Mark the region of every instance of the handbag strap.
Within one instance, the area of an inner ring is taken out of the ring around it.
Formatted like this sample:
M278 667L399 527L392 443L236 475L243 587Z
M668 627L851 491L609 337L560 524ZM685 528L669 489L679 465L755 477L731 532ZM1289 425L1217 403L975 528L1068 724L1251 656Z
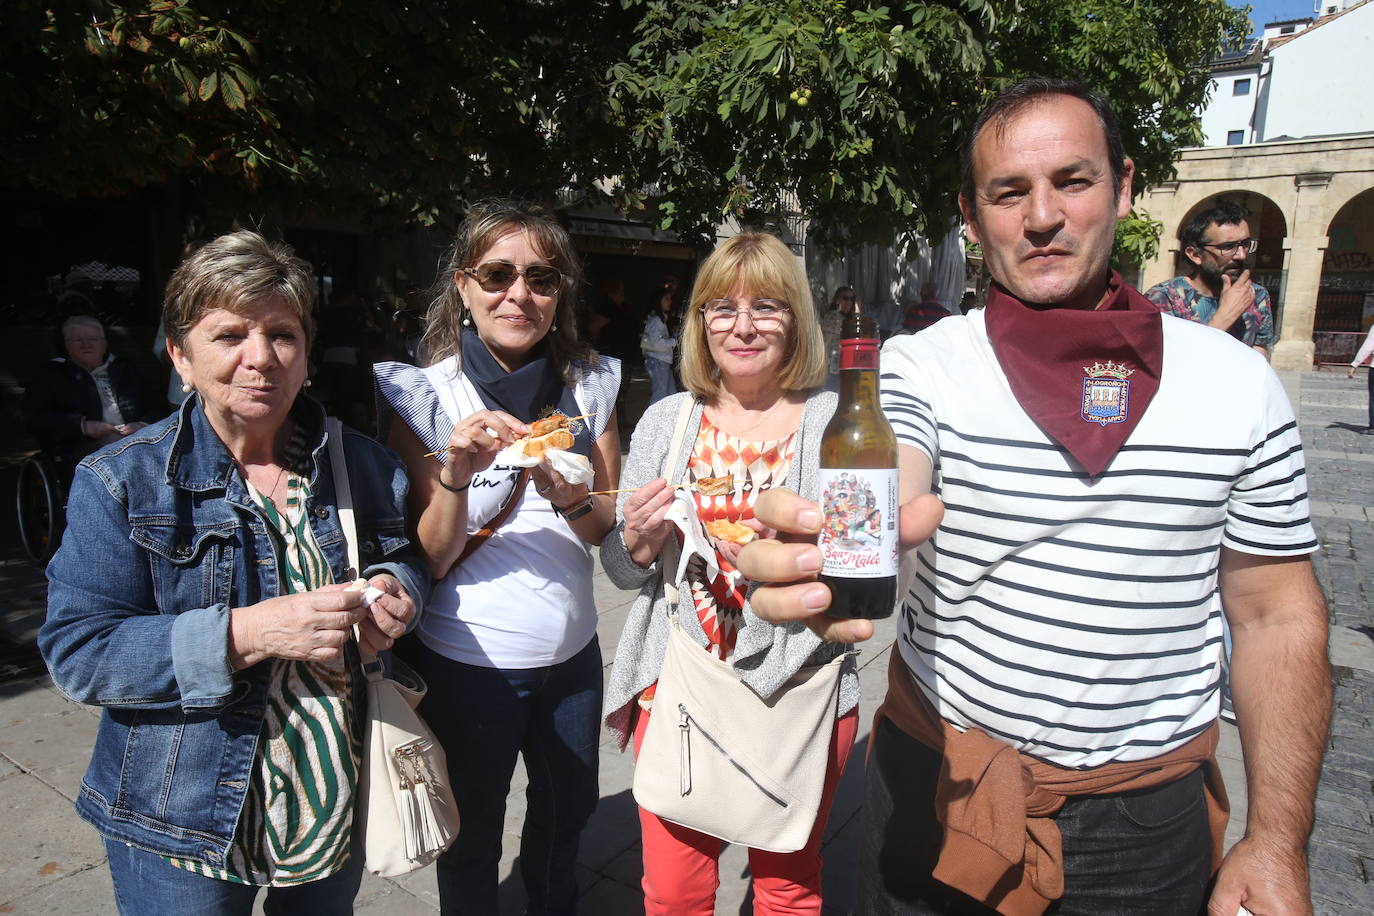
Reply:
M479 530L470 534L463 550L447 572L451 571L462 563L495 533L512 513L523 496L531 475L531 468L524 468L517 477L515 484L495 516Z
M675 473L682 450L689 420L696 403L695 397L689 396L682 399L682 405L678 413L668 455L662 468L664 477ZM671 617L676 615L679 597L679 592L673 579L676 574L678 547L676 537L670 537L665 543L659 559L663 574L664 593L668 603L668 612Z
M343 428L340 419L331 416L326 418L326 437L335 489L336 509L340 526L344 535L347 559L349 566L346 574L349 579L356 579L362 575L351 491L343 442ZM364 672L368 680L376 680L382 677L382 668L376 656L365 651L359 637L359 627L355 624L352 629L352 637L358 649Z
M331 416L326 418L326 433L331 466L335 488L336 506L339 522L345 538L350 580L361 576L358 545L351 490L343 444L343 429L340 419Z

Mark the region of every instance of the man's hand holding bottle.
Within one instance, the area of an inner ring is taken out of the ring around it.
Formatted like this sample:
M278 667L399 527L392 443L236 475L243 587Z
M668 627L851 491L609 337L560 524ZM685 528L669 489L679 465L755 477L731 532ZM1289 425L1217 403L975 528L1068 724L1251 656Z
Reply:
M830 590L818 581L823 557L816 543L824 519L820 506L785 488L773 488L761 493L755 505L755 516L761 524L777 531L777 537L758 540L745 546L739 555L738 568L748 580L759 585L749 598L754 612L770 622L802 621L825 640L850 643L866 640L873 635L873 621L865 619L836 620L824 614L830 603ZM928 492L909 498L901 507L899 522L900 546L903 553L930 538L943 517L944 509L939 498Z

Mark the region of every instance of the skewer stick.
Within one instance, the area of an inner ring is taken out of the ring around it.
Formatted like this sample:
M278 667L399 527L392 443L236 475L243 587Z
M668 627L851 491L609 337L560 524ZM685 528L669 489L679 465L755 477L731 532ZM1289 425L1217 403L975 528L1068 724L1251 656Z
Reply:
M617 489L594 491L589 491L587 495L608 495L617 494L621 492L632 492L639 488L622 488ZM692 484L683 483L681 484L670 485L672 489L683 488L689 488L693 486Z
M596 412L586 414L567 418L570 423L577 420L586 419L596 416ZM442 452L447 451L453 451L452 447L445 447L447 448L425 454L421 457L427 458L436 456Z

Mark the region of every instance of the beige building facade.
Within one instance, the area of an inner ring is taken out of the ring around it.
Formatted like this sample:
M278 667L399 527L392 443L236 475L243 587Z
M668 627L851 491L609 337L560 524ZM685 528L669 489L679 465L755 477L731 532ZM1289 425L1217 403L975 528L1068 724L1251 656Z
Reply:
M1254 280L1269 289L1276 308L1279 338L1271 357L1276 368L1310 368L1317 360L1327 360L1328 342L1366 329L1374 318L1374 132L1335 137L1286 140L1246 145L1185 149L1179 155L1176 180L1146 189L1135 205L1165 225L1158 256L1142 268L1141 289L1187 272L1176 235L1191 214L1223 197L1239 201L1251 211L1250 230L1260 243L1253 262Z

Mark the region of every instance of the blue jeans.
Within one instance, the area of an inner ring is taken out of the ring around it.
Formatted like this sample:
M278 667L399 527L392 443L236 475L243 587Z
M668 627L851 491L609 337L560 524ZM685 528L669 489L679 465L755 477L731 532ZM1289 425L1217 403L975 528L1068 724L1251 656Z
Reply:
M519 861L531 916L576 913L578 893L575 871L580 834L599 800L598 749L602 695L602 663L597 639L562 664L528 669L498 669L458 663L419 645L412 662L429 686L419 710L445 749L461 820L458 839L436 864L442 914L497 914L498 875L507 796L518 753L523 755L529 779Z
M651 356L646 356L644 360L645 367L651 381L650 405L676 392L676 387L671 364L657 359Z
M1190 916L1202 912L1210 876L1211 838L1203 789L1203 771L1199 769L1173 782L1147 789L1107 795L1070 798L1055 816L1063 841L1064 895L1045 912L1059 916ZM874 743L865 776L865 793L858 865L858 900L854 912L872 916L927 916L934 913L962 916L995 916L995 911L932 878L942 832L933 812L935 786L941 763L940 755L884 720L875 728Z
M104 842L114 887L117 906L122 916L181 916L194 913L198 916L250 916L256 897L264 888L210 878L171 865L162 856L107 837ZM342 872L314 882L286 887L268 888L263 908L267 916L304 916L344 916L353 912L353 903L362 879L362 857L356 853Z

